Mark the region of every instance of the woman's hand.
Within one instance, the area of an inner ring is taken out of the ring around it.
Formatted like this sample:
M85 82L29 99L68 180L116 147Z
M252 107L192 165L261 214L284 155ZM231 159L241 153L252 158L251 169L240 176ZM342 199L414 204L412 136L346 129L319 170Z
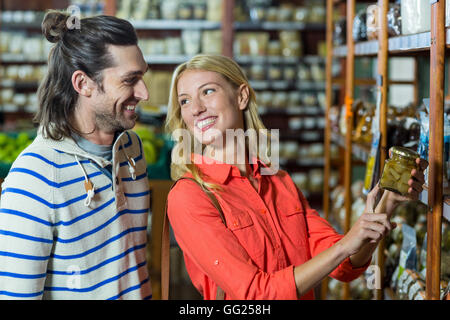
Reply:
M352 227L340 241L340 242L348 256L353 255L359 252L366 244L371 243L376 244L395 227L390 223L388 215L381 213L363 213L358 219Z
M384 206L381 211L377 209L377 212L382 212L387 214L390 218L396 206L401 202L411 200L418 200L420 194L423 190L423 185L425 181L424 176L424 170L428 167L428 163L426 160L419 158L416 159L417 169L411 170L411 178L408 182L409 187L407 196L403 196L387 190L384 191L384 193L389 193L385 195L386 199ZM375 205L377 205L380 196L382 191L378 184L369 192L367 197L366 206L365 212L375 212Z

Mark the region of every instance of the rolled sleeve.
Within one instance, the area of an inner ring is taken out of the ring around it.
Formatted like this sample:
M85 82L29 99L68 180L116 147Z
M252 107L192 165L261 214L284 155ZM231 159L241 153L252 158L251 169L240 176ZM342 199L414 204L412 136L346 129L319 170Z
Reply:
M299 190L300 198L306 210L306 216L308 228L308 237L311 253L313 257L332 246L344 237L344 236L340 234L332 227L328 221L321 217L319 215L316 211L310 208L306 200ZM371 259L363 266L355 268L352 264L348 256L344 261L340 263L338 267L330 273L330 277L341 281L348 282L358 278L367 268L371 264Z

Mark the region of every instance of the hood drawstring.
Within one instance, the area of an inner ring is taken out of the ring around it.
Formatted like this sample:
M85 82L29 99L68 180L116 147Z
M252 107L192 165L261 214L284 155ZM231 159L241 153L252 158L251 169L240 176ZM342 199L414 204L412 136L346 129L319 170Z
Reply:
M95 188L94 184L90 181L84 168L80 162L76 154L75 157L75 158L78 164L81 168L83 172L85 179L85 180L84 184L87 195L84 204L87 207L89 207L91 203L91 201L95 194Z
M123 144L123 141L122 144L122 149L125 154L127 159L129 172L133 180L136 180L136 164L134 158L130 157L127 153Z
M90 181L85 170L83 166L76 155L75 154L75 158L78 164L82 170L85 178L85 180L84 184L87 195L84 204L85 206L89 207L93 198L95 195L95 188L94 184ZM136 164L134 158L133 158L128 155L122 141L122 149L127 159L128 167L130 175L133 180L136 180Z

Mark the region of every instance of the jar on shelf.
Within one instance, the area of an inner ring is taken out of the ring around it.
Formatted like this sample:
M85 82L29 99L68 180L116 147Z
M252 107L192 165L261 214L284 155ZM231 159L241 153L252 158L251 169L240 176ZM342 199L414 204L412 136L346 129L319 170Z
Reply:
M322 169L312 169L314 170L310 170L308 178L309 182L309 191L312 192L321 192L323 188L324 178Z
M293 7L292 5L284 4L286 5L282 5L278 10L278 21L283 22L288 22L292 20L293 11Z
M253 64L250 69L251 79L254 80L263 80L266 78L265 74L265 70L264 65L260 64Z
M273 102L272 106L276 108L286 108L287 106L288 100L288 96L287 92L276 92L274 95Z
M177 0L166 0L161 3L160 11L161 9L161 16L163 19L172 20L176 19L177 17L178 6L179 4Z
M283 79L287 81L294 81L296 77L296 70L295 66L290 66L288 65L284 67L283 74Z
M418 153L410 149L403 147L396 146L389 149L389 154L390 158L386 161L380 183L381 188L395 192L407 196L409 187L408 182L411 177L411 173L412 169L416 168L416 164L415 160L419 157Z
M278 8L276 7L268 7L266 13L265 20L270 22L274 22L278 21Z
M281 67L276 65L270 65L268 69L268 79L271 80L279 80L283 77L282 76L283 71Z
M296 22L306 23L308 19L309 11L309 10L307 7L299 6L295 8L293 15L293 20Z
M291 107L297 107L301 105L302 96L300 92L296 91L292 91L288 93L288 105Z
M289 129L294 130L300 130L302 127L303 119L300 117L293 117L288 120L288 125Z
M193 7L191 3L186 3L180 2L178 8L178 18L184 20L188 20L193 18Z
M307 174L300 172L296 172L291 175L293 181L300 190L304 191L308 189L308 178Z
M201 30L183 29L181 37L184 49L184 53L190 55L194 55L199 53L200 51L200 46L202 33Z
M249 16L251 21L256 22L260 22L264 20L266 16L266 8L262 6L256 6L249 9Z
M272 105L273 97L273 93L270 91L262 91L259 95L258 93L260 104L258 105L265 107L271 107Z
M204 20L206 19L206 15L207 9L206 2L204 3L198 2L200 3L194 3L193 6L193 18L197 20Z
M268 43L268 49L267 54L270 56L280 56L281 54L281 45L279 40L270 40Z

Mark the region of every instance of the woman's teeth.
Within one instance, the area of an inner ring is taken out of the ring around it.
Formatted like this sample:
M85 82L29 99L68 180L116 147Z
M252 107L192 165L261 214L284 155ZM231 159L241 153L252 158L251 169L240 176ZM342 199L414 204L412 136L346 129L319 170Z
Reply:
M134 111L136 106L131 105L127 105L129 106L126 106L126 110L129 111Z
M198 128L201 129L202 129L210 125L216 121L216 118L209 118L198 122L197 125Z

